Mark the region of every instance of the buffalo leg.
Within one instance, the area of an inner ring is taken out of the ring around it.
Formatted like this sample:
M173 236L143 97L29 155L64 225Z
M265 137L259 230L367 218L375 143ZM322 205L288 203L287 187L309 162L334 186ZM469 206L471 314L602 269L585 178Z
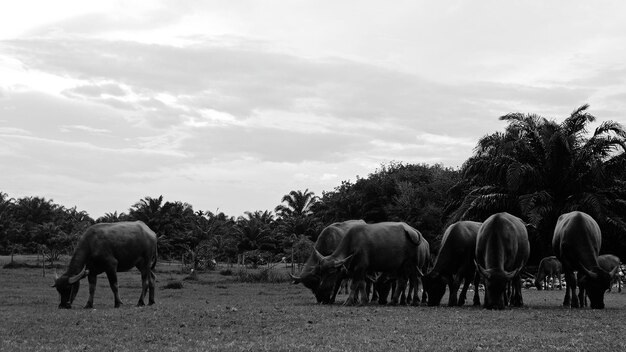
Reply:
M348 296L348 297L344 303L344 305L349 306L355 305L356 303L358 293L359 285L359 280L357 280L353 278L351 281L350 288L350 292Z
M116 273L116 269L110 269L106 272L110 287L114 295L114 306L115 308L119 308L122 303L118 293L118 282Z
M458 299L461 297L457 297L458 291L460 284L459 276L457 275L451 275L448 279L449 296L448 301L448 306L452 307L453 306L461 305Z
M480 306L479 288L480 280L478 273L475 273L473 282L474 284L474 290L473 305L476 306Z
M364 306L362 305L367 305L369 302L369 295L367 291L367 285L366 280L361 280L357 288L360 296L359 305Z
M581 277L580 273L578 273L577 278L578 287L579 291L578 295L579 305L580 308L587 306L586 294L586 290L585 289L581 284Z
M144 298L148 290L149 282L151 278L150 271L143 270L141 274L142 282L142 288L140 297L138 301L137 306L143 306L145 305L144 300Z
M399 301L399 297L402 292L406 289L406 285L407 281L406 278L402 278L404 279L396 280L397 283L395 291L392 296L391 305L397 305Z
M336 297L341 287L342 281L341 277L337 279L333 287L333 292L331 296L330 301L331 304L335 302Z
M414 306L419 306L420 302L419 293L420 286L422 287L422 291L425 292L425 290L423 290L423 285L420 277L416 275L415 278L415 283L413 287L413 293L411 301L411 305ZM424 300L424 297L422 297L422 300Z
M89 273L88 277L89 289L89 297L87 302L84 308L86 309L93 308L93 303L94 297L97 281L97 275Z
M512 285L512 292L511 305L515 307L522 307L523 305L523 300L521 288L521 278L520 276L516 276L513 280Z
M569 271L565 272L566 287L566 291L563 303L563 306L575 308L578 308L579 306L578 298L576 294L576 278L573 272Z
M405 289L403 289L400 293L400 302L399 300L400 305L406 305L407 303L407 290L406 288L407 286L405 281ZM399 281L403 279L401 279L397 280ZM398 285L398 286L400 285L398 281Z
M156 277L155 273L151 270L150 272L149 289L149 300L148 304L152 306L155 302L155 287Z
M471 278L465 277L463 280L463 285L459 294L458 299L455 305L462 306L465 304L467 293L468 288L471 283ZM458 285L457 288L458 290Z

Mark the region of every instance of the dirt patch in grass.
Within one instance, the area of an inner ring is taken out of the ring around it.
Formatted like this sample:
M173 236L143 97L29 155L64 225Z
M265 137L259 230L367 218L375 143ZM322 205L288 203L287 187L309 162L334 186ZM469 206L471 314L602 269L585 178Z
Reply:
M41 270L25 269L0 270L0 313L3 317L0 326L0 350L21 351L129 351L146 350L169 351L409 351L421 350L432 351L502 351L625 350L623 317L626 310L626 293L606 293L605 310L567 309L561 306L564 291L546 291L524 290L525 308L491 311L469 306L453 308L443 307L392 307L373 304L363 307L345 307L338 303L331 306L317 305L311 293L302 286L285 283L241 283L215 272L198 274L198 281L186 281L182 289L166 290L160 288L171 280L181 281L185 274L161 274L157 283L156 306L138 308L134 306L141 291L139 272L120 273L120 295L125 304L119 309L113 309L113 297L104 274L98 282L94 304L96 309L81 310L87 299L88 293L86 282L82 287L71 310L59 310L57 292L50 287L52 277L42 277Z

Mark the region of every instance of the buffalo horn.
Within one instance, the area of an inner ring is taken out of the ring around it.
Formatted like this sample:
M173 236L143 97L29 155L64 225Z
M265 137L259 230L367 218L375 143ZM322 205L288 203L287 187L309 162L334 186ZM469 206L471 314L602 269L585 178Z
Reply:
M423 273L417 265L416 267L417 272L419 276L419 277L423 277L424 275Z
M290 273L290 276L293 280L292 284L297 284L301 282L301 277L296 276Z
M83 270L78 274L69 278L68 282L70 283L68 284L73 284L78 281L85 277L88 273L84 267Z
M334 266L337 267L339 267L343 265L350 259L354 256L354 253L350 255L341 260L336 261Z
M490 272L488 271L479 264L474 260L476 267L479 270L480 274L486 278L490 278L491 276Z
M521 269L520 267L519 269L511 271L510 272L504 271L504 276L507 280L511 280L513 278L518 274Z
M321 261L324 257L318 250L314 248L314 252L318 261Z
M581 271L590 278L592 279L596 279L598 276L599 275L589 270L583 266L581 266Z

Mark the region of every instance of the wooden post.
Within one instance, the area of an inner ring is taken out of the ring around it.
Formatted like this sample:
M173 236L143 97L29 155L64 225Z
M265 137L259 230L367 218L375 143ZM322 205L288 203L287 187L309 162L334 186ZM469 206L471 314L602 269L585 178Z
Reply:
M45 267L45 254L43 250L44 249L41 249L42 259L43 276L44 277L46 276Z

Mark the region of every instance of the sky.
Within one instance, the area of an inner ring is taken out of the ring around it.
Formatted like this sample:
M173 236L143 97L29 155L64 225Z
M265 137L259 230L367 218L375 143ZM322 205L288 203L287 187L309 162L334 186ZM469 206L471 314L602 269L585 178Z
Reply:
M273 210L291 190L331 191L343 181L364 177L390 162L441 164L458 169L471 154L479 138L505 128L499 117L511 112L535 114L560 121L584 103L600 121L613 120L626 125L626 3L621 1L352 1L276 1L254 0L228 1L47 1L0 2L0 191L14 198L37 196L86 211L95 218L107 213L124 212L145 196L190 203L196 209L238 216L247 211Z

